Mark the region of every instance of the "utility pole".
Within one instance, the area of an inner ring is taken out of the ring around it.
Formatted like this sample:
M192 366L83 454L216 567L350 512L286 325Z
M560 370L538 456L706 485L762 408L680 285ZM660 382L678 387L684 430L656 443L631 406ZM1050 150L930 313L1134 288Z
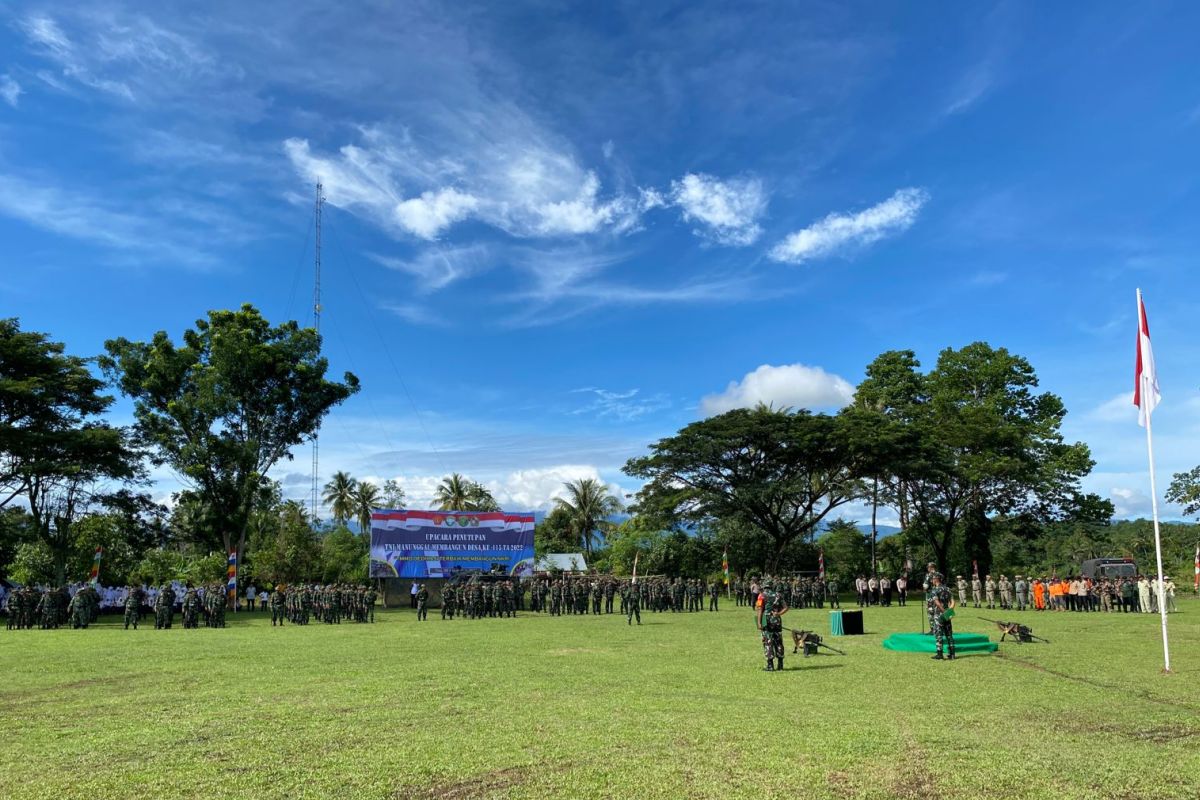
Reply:
M324 200L322 183L318 180L316 185L315 214L315 237L313 316L313 325L319 337L320 331L321 303L321 250L322 208ZM319 482L319 430L314 432L312 443L311 504L311 514L313 522L315 523L319 506L320 493Z

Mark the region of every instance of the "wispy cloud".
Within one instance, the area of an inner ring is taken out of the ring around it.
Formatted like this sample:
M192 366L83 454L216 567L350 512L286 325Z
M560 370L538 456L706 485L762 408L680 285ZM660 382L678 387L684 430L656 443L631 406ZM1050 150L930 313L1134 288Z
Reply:
M56 186L46 180L34 180L0 173L0 213L21 220L30 225L43 230L114 249L152 253L164 259L195 266L210 262L197 241L174 230L166 231L161 219L115 210L98 197Z
M600 418L611 417L625 422L632 421L670 406L670 399L662 393L642 397L639 389L616 391L593 387L574 389L575 393L589 394L593 398L591 402L571 412L574 415L593 415Z
M0 76L0 97L9 105L14 108L18 107L20 95L24 92L19 83L10 75L6 75Z
M919 188L906 188L898 191L885 201L855 214L834 213L808 227L789 235L770 250L768 256L779 262L799 264L812 259L829 255L845 248L866 246L887 236L905 231L915 222L921 209L928 200L928 193Z
M426 294L438 291L462 279L489 269L497 260L492 248L480 243L457 246L432 246L423 250L410 260L375 254L370 255L372 259L390 268L414 276L418 293Z
M684 220L699 225L696 234L721 244L743 246L752 244L763 233L759 221L767 208L767 195L761 181L753 178L719 179L710 175L690 173L671 184L670 198L672 203L680 208Z

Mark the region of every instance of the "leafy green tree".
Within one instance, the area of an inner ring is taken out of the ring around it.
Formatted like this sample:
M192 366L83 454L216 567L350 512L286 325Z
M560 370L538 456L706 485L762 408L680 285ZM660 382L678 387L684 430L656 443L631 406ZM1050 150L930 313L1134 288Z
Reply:
M335 525L345 525L348 520L357 514L356 493L358 486L358 481L343 471L337 471L324 488L323 501L330 509Z
M186 559L181 578L196 585L219 583L224 584L227 572L227 555L220 552L212 552L203 556L195 555Z
M20 543L9 567L9 574L18 584L48 584L55 581L56 569L54 554L44 541L37 540Z
M360 534L370 537L371 521L371 515L376 508L382 508L380 488L373 483L364 481L359 483L354 494L354 511Z
M498 502L490 491L480 483L472 481L468 491L468 508L465 510L491 512L502 510Z
M358 582L364 580L368 573L368 540L362 536L357 536L345 528L338 528L324 536L321 542L320 564L321 580L328 583Z
M161 585L174 580L187 579L187 562L183 554L175 550L161 549L153 549L144 553L141 559L130 572L130 578L133 583L152 585Z
M0 510L0 578L10 574L8 569L16 555L17 549L21 544L34 541L36 537L32 518L24 508L18 507L9 507Z
M651 455L630 460L623 469L627 474L647 480L638 497L638 511L680 522L710 523L736 517L761 529L773 543L767 567L775 571L789 545L797 539L810 537L828 513L863 494L863 469L858 455L852 450L844 418L760 407L753 409L738 409L694 423L651 446Z
M824 553L827 575L836 576L841 582L843 586L850 585L858 575L869 576L871 567L870 550L870 540L853 522L840 518L829 523L824 534L817 540Z
M535 526L534 537L536 557L540 557L550 553L573 552L578 545L578 541L569 511L561 507L555 507Z
M273 327L255 308L246 304L236 311L213 311L184 334L179 346L162 330L149 342L135 342L120 338L106 342L107 356L100 360L105 372L135 403L136 430L140 441L150 448L154 463L170 465L202 501L211 525L220 534L225 551L244 549L249 521L271 468L281 460L291 458L291 448L311 440L326 413L359 390L358 378L347 372L341 382L326 380L328 362L320 353L321 341L317 331L289 322Z
M321 572L321 541L304 504L293 499L280 503L256 530L250 542L249 565L257 577L276 583L316 580Z
M868 368L869 381L876 375L887 375L886 385L868 385L869 395L887 397L885 406L899 423L914 432L917 447L889 465L896 505L901 509L902 524L925 541L943 572L948 570L952 544L958 534L964 544L963 560L978 559L983 571L991 560L988 545L993 517L1030 514L1046 519L1077 496L1079 480L1090 471L1093 462L1086 444L1064 442L1060 430L1066 410L1057 395L1034 392L1038 384L1034 370L1026 360L981 342L956 350L944 349L933 372L922 376L910 352L886 353Z
M657 526L648 517L634 516L614 527L608 534L607 539L610 553L609 558L611 568L614 573L620 575L631 575L635 557L639 557L639 569L642 574L650 574L646 570L654 567L650 560L650 554L662 547L658 543L670 532ZM570 519L569 512L564 509L556 509L552 514L561 513L566 537L574 536L574 528Z
M380 506L384 508L393 509L403 508L406 501L405 492L394 479L389 479L384 482L382 490L382 496L380 500Z
M608 518L622 510L618 499L611 494L607 486L596 479L585 478L564 484L568 496L556 500L556 507L564 509L570 517L572 527L587 554L591 555L593 540L598 532L602 536L613 527Z
M1165 499L1170 502L1181 506L1184 514L1188 516L1200 516L1200 465L1187 472L1175 473L1165 494Z

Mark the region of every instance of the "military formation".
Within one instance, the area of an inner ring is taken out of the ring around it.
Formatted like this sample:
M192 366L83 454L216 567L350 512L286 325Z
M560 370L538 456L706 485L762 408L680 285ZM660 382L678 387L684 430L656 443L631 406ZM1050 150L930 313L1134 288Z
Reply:
M88 586L71 595L66 587L39 590L29 585L9 593L7 601L7 629L55 629L69 625L76 629L85 629L97 619L100 607L99 596L93 587Z
M754 579L744 581L735 579L730 586L737 606L751 606L755 601L757 591L762 590L764 582L770 581L774 591L789 608L799 609L812 608L824 608L827 600L831 608L838 607L836 597L838 589L836 581L814 577L773 578L768 576L761 581Z
M358 623L373 623L375 606L378 594L373 588L348 584L317 585L313 584L299 584L291 586L278 586L268 594L273 626L283 625L285 621L295 625L306 625L313 621L326 624L339 624L343 621Z
M119 607L108 607L121 613L124 629L137 629L146 615L153 614L155 629L169 629L173 626L177 605L181 613L184 628L210 627L225 628L226 596L224 584L215 583L199 588L188 586L181 597L172 585L165 585L151 592L136 586L125 587ZM103 606L100 590L89 584L79 588L72 594L65 586L40 590L29 585L10 592L6 601L7 629L54 629L69 626L73 629L86 629L98 619Z

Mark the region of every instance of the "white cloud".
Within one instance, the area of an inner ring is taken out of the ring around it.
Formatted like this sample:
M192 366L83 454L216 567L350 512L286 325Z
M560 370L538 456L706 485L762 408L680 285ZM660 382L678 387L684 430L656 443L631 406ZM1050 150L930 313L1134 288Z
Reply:
M1142 490L1128 487L1112 487L1109 492L1109 498L1114 506L1114 516L1119 519L1125 519L1151 516L1152 509L1149 495Z
M761 403L777 407L808 408L839 408L850 402L854 393L854 387L842 377L826 372L823 368L799 364L778 366L762 365L739 381L731 381L723 393L705 396L700 403L701 412L707 417L737 408L751 408Z
M889 199L856 214L833 213L813 225L791 234L772 248L768 254L771 259L787 263L798 264L811 259L828 255L845 247L868 245L886 236L904 231L914 223L920 210L928 200L928 193L918 188L906 188L898 191Z
M549 467L515 470L481 482L493 495L502 508L511 511L549 510L555 505L555 501L566 496L565 483L588 478L605 483L613 495L624 501L624 490L616 484L604 482L597 467L590 465L564 464ZM407 505L411 508L433 508L435 492L445 476L439 475L401 475L393 477L405 492ZM382 485L384 478L370 476L365 479Z
M20 95L24 92L19 83L9 75L4 75L0 77L0 97L12 107L17 109Z
M471 195L462 193L453 188L443 188L436 191L424 191L419 198L408 199L397 204L394 212L401 227L423 239L436 239L440 233L453 224L467 218L479 206L479 201Z
M517 109L499 104L479 114L422 120L430 134L417 139L407 130L363 129L361 143L344 145L334 154L316 154L307 140L290 138L282 145L295 170L307 181L323 181L329 203L367 217L395 235L435 239L456 223L473 218L517 238L550 238L591 234L607 230L620 234L635 229L642 209L639 199L620 193L605 195L598 175L578 162L567 145L557 140Z
M709 175L689 173L679 180L672 182L670 197L673 204L680 208L684 219L701 225L696 234L725 245L745 246L753 243L763 233L758 221L766 210L767 196L760 180L750 178L721 180Z

